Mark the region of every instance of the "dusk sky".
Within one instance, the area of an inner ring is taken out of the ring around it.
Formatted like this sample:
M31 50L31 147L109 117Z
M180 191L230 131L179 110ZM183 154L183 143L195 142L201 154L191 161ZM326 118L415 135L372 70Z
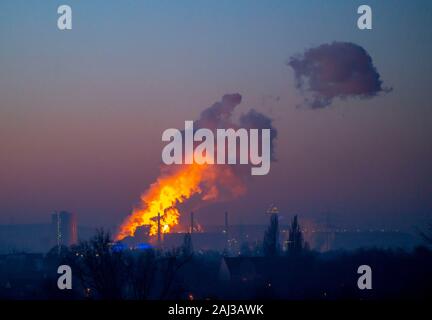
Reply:
M139 201L139 197L160 174L163 131L168 128L183 128L185 120L198 119L201 112L229 93L240 93L243 99L236 112L239 116L253 108L273 119L273 125L278 131L274 152L276 156L268 175L248 177L246 194L233 200L206 205L197 211L196 218L202 224L223 224L223 211L230 211L232 223L268 223L264 212L272 202L278 206L285 222L294 214L319 221L328 212L333 213L341 224L353 226L405 227L420 226L432 214L432 1L366 1L373 9L373 30L357 29L357 7L365 1L256 1L252 0L200 1L72 1L1 0L0 5L0 223L47 223L53 210L68 210L76 213L79 224L94 226L118 226ZM289 65L290 59L303 54L309 49L335 42L352 43L369 54L383 84L372 96L334 98L329 105L314 109L304 104L304 92L297 87L295 70ZM73 12L73 30L60 32L57 27L57 7L61 4L71 5Z

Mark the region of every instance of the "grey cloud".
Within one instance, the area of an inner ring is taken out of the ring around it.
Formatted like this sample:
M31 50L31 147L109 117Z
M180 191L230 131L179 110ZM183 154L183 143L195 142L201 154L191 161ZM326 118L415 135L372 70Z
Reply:
M383 88L381 77L373 63L372 58L364 48L353 43L345 42L334 42L329 44L325 44L306 50L303 54L291 57L288 64L294 71L295 75L297 88L301 90L305 95L305 104L312 108L323 108L331 105L335 98L368 98L373 97L382 92L387 92L392 89Z

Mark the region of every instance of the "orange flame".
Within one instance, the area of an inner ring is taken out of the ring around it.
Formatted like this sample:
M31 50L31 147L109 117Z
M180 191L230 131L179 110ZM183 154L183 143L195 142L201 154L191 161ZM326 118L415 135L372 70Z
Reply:
M236 176L230 167L195 163L193 164L180 166L172 173L160 176L141 197L141 206L133 211L131 215L127 217L121 226L119 232L116 237L116 240L121 240L128 236L133 236L138 227L146 225L150 226L149 234L152 236L157 234L158 223L156 219L160 213L161 233L169 233L173 227L179 223L180 211L175 207L196 194L202 194L201 198L205 201L218 200L223 198L219 188L222 184L228 191L230 196L239 196L245 192L245 188L240 178Z
M201 193L200 183L203 179L204 172L209 169L208 165L195 164L183 166L178 170L170 175L159 177L141 197L141 207L134 210L121 226L116 239L120 240L128 236L133 236L136 230L139 226L150 225L150 235L157 235L157 218L160 213L161 233L168 233L172 227L178 224L180 214L175 205L183 202L194 194Z

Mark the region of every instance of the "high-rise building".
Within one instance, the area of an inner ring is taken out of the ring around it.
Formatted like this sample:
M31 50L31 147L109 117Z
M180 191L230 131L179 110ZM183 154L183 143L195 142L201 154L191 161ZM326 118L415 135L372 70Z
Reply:
M54 244L58 246L69 246L77 243L77 229L76 214L65 211L61 211L59 212L53 212L51 221L53 230L53 234L55 238Z

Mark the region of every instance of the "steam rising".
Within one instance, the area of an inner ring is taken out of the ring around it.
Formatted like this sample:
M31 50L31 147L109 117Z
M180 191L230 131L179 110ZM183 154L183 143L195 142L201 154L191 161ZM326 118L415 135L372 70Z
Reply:
M294 71L295 75L297 88L303 91L305 95L305 105L315 109L322 108L330 106L335 98L368 98L373 97L382 92L387 92L392 89L382 88L382 81L379 73L374 65L371 57L365 49L360 46L353 43L345 42L334 42L329 44L325 44L306 50L303 54L291 57L288 64Z
M249 175L242 165L211 165L207 164L201 165L195 163L188 165L172 165L168 167L162 167L160 175L141 196L141 202L126 219L121 226L116 238L118 240L134 235L137 228L144 225L150 225L150 235L157 234L157 223L156 218L160 213L163 233L170 232L172 228L179 223L180 213L177 206L195 196L199 196L202 205L210 201L222 201L240 196L246 192L245 180ZM220 101L215 103L201 113L200 117L194 124L194 128L206 128L215 132L218 129L238 128L251 129L270 129L271 151L273 156L273 142L277 135L277 130L273 127L271 118L253 109L241 116L237 122L233 116L234 110L241 102L241 94L225 94Z

